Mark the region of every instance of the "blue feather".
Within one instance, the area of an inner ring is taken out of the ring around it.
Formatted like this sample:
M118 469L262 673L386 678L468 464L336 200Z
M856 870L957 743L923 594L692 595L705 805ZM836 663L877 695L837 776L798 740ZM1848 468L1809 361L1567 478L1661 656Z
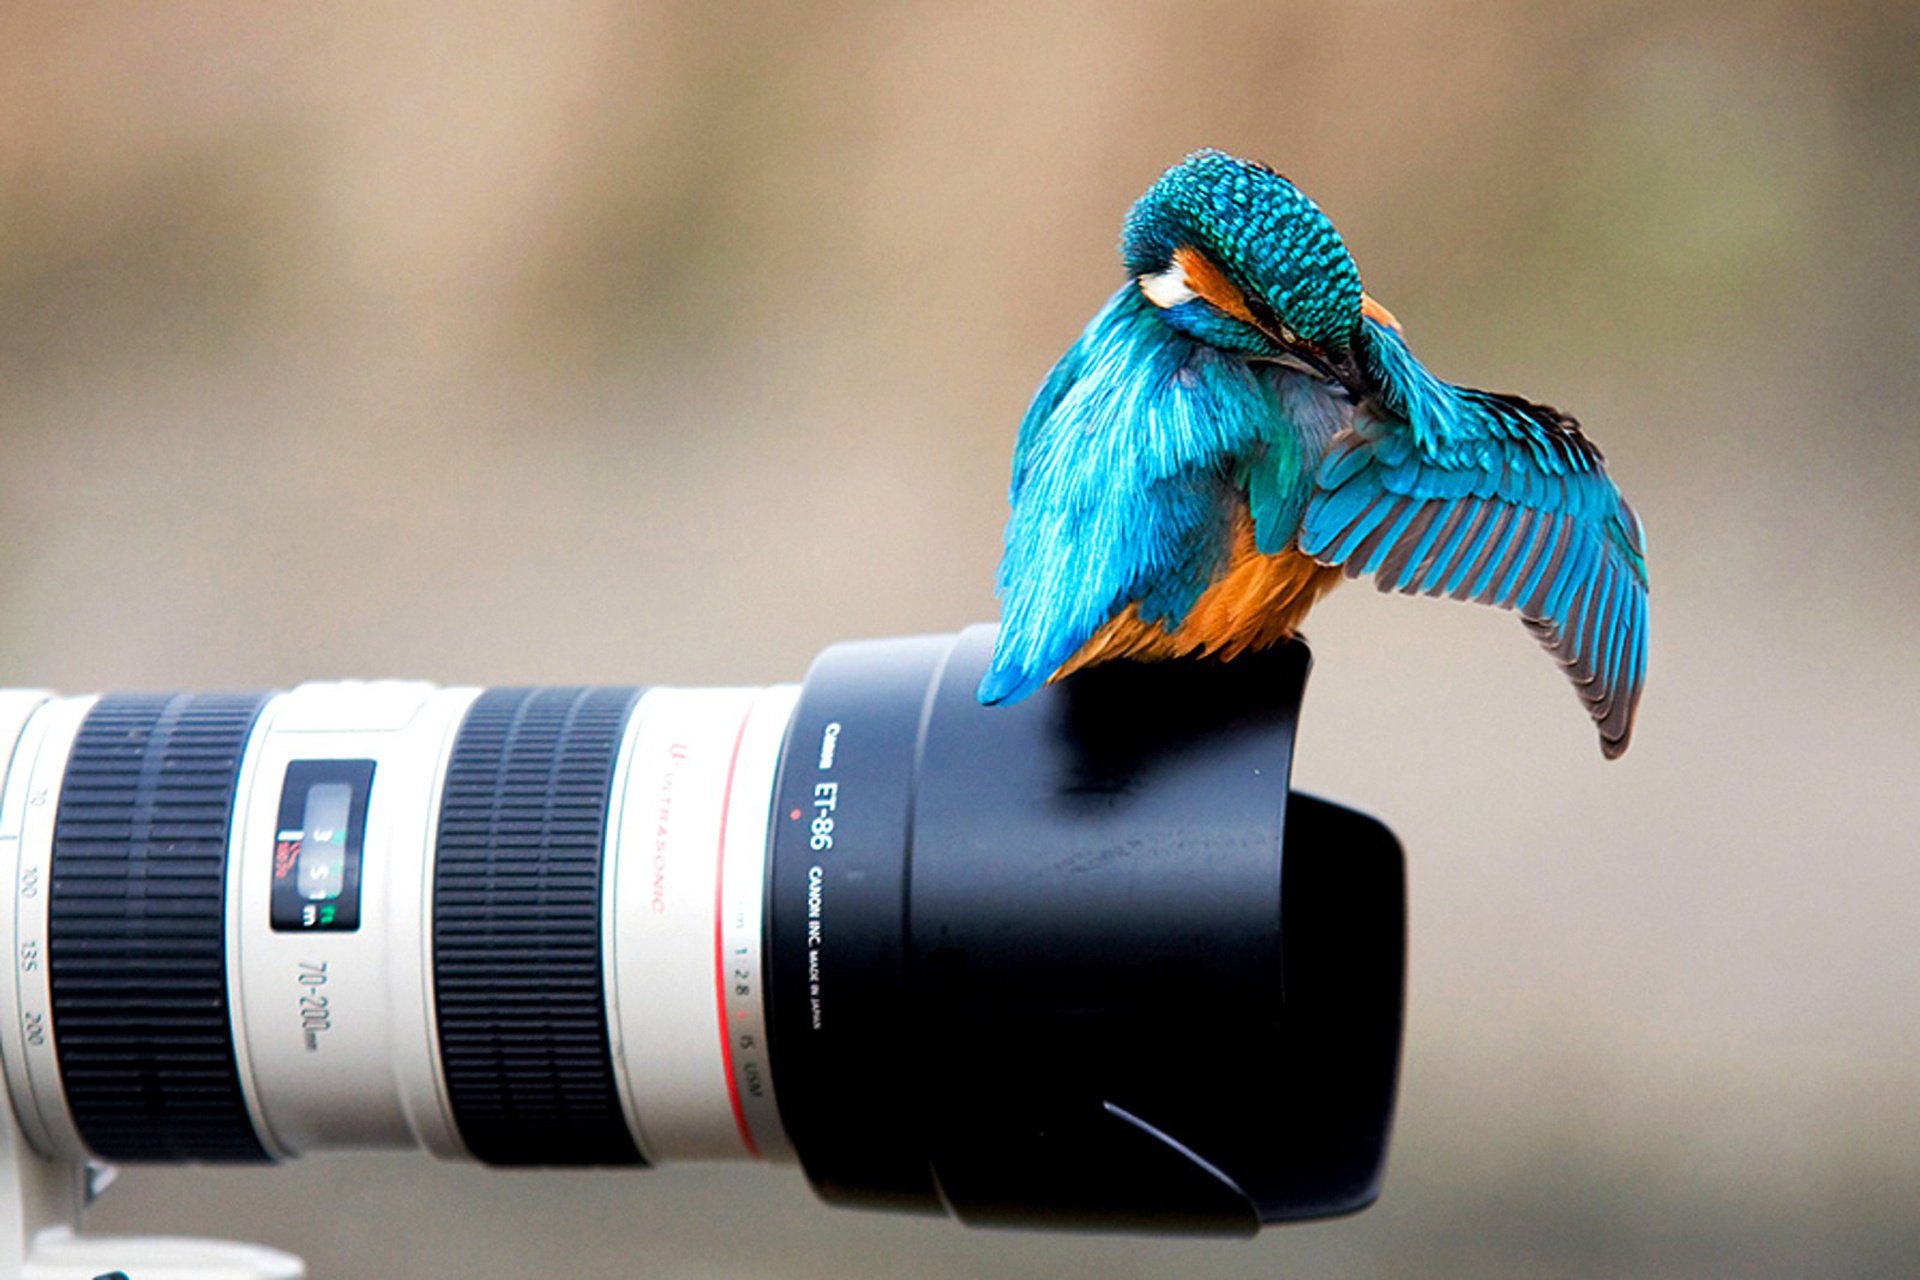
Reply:
M1045 684L1047 675L1043 673L1036 673L1009 666L994 666L985 673L977 689L977 700L986 705L1009 705L1020 701Z
M1419 541L1405 554L1403 566L1400 573L1395 577L1392 590L1407 591L1412 588L1419 568L1428 552L1440 535L1445 521L1455 508L1457 500L1435 504L1425 530Z
M1498 585L1493 588L1493 601L1507 607L1530 596L1532 586L1544 571L1563 532L1563 520L1555 513L1523 506L1520 511L1531 517L1531 529L1524 541L1517 544L1511 553L1511 564ZM1526 590L1522 590L1524 577Z
M1589 536L1585 536L1584 532L1577 536L1568 559L1563 565L1541 609L1541 615L1552 620L1568 616L1576 592L1584 588L1590 590L1597 557L1597 543Z
M1518 604L1533 601L1538 593L1548 590L1551 584L1546 575L1554 569L1556 557L1563 554L1568 523L1562 514L1548 513L1551 517L1543 534L1531 549L1527 565L1516 564L1510 595L1507 589L1509 584L1503 584L1502 597Z
M1617 686L1631 633L1632 596L1625 581L1615 583L1615 607L1608 631L1606 660L1603 669L1603 682L1609 687Z
M1376 491L1365 485L1357 485L1352 487L1356 496L1365 498L1370 505L1366 506L1347 527L1337 547L1323 555L1324 544L1342 531L1331 520L1322 519L1311 525L1304 525L1300 544L1307 554L1320 556L1329 563L1337 564L1345 561L1358 551L1364 540L1395 512L1396 506L1390 494ZM1310 508L1310 514L1316 513L1317 508Z
M1398 333L1367 318L1357 350L1377 392L1358 407L1352 431L1335 444L1317 475L1318 490L1303 515L1299 543L1303 551L1354 576L1374 573L1382 590L1447 594L1518 609L1537 637L1561 659L1601 730L1603 751L1612 756L1625 749L1645 669L1646 581L1644 538L1639 522L1603 469L1599 455L1566 414L1519 398L1446 384L1415 360Z
M1369 484L1353 484L1334 489L1325 489L1315 498L1316 522L1311 533L1302 530L1301 549L1309 554L1318 554L1324 549L1325 541L1352 524L1381 495L1378 488ZM1344 559L1352 550L1351 546L1337 558Z
M1419 505L1415 503L1401 504L1397 518L1385 531L1359 573L1371 574L1377 572L1387 557L1392 552L1395 542L1407 528L1419 510Z
M983 703L1018 701L1038 687L1126 603L1139 600L1143 617L1176 627L1214 575L1230 541L1224 535L1240 497L1246 459L1276 445L1279 408L1274 391L1242 358L1197 343L1176 330L1131 282L1114 295L1044 382L1021 428L1014 463L1013 505L999 577L1002 623L992 663L978 690ZM1289 500L1279 482L1264 480L1263 504L1273 513Z
M1306 506L1314 494L1314 474L1318 463L1352 419L1351 403L1342 392L1321 380L1269 363L1254 364L1255 375L1271 395L1276 412L1268 421L1265 444L1249 456L1244 480L1258 551L1272 556L1293 547Z
M1433 376L1419 363L1396 331L1369 318L1362 323L1373 339L1365 347L1367 369L1374 383L1382 389L1382 406L1408 426L1413 444L1423 451L1436 452L1453 443L1456 396L1452 387Z
M1426 570L1411 588L1425 594L1433 593L1453 569L1462 545L1473 531L1476 523L1484 523L1488 512L1484 503L1467 504L1463 502L1451 504L1446 518L1453 523L1447 540L1431 557Z
M1360 473L1375 461L1375 453L1367 448L1365 439L1357 434L1351 434L1336 444L1324 459L1315 481L1322 490L1331 491L1340 489L1347 480Z

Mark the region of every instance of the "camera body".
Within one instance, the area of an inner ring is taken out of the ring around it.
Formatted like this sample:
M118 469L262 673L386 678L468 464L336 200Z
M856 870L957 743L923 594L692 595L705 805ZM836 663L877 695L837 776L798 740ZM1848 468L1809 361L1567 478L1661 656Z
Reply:
M276 694L0 696L0 885L12 886L0 937L18 959L14 983L0 985L0 1051L15 1127L0 1125L5 1223L29 1276L85 1276L198 1248L182 1274L298 1275L296 1259L243 1245L87 1241L70 1234L90 1166L140 1160L275 1161L320 1150L407 1147L500 1165L628 1165L731 1158L795 1163L829 1203L952 1215L973 1224L1248 1234L1269 1223L1349 1212L1372 1202L1384 1164L1400 1042L1405 896L1398 845L1371 819L1289 790L1293 731L1309 661L1301 644L1237 662L1101 667L1000 710L972 697L993 640L984 626L956 635L859 642L824 651L801 684L749 689L448 689L415 682L327 683Z

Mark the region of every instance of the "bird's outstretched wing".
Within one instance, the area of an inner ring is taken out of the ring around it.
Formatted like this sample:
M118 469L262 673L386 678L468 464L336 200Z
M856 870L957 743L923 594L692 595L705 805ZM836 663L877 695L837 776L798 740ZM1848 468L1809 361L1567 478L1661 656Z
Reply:
M1299 537L1301 550L1353 577L1373 573L1380 589L1472 600L1518 611L1530 632L1562 663L1599 729L1603 754L1615 758L1626 750L1646 673L1647 593L1644 536L1638 518L1604 470L1601 456L1569 415L1516 397L1455 387L1426 374L1392 331L1369 320L1366 324L1381 395L1360 405L1351 430L1338 438L1321 464Z
M1183 336L1130 282L1115 294L1051 372L1021 424L1013 463L1012 505L998 581L1003 616L993 658L978 695L987 704L1015 702L1040 686L1118 611L1136 601L1143 619L1176 626L1210 582L1229 545L1234 512L1246 505L1246 459L1263 451L1278 419L1274 388L1244 360Z

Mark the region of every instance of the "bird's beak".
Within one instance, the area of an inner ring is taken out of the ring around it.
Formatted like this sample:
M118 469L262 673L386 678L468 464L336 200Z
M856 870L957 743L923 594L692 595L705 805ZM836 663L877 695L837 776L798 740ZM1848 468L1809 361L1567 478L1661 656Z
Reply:
M1364 378L1351 350L1344 351L1336 356L1317 347L1294 345L1288 347L1289 352L1327 380L1337 382L1357 401L1365 394Z
M1330 361L1330 375L1344 387L1355 401L1362 399L1366 393L1365 381L1351 348L1341 354L1337 359Z

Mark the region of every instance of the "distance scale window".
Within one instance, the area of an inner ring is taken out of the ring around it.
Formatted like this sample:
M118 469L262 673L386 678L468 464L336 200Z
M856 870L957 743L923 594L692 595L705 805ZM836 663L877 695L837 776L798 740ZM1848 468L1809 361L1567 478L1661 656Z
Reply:
M375 768L373 760L295 760L288 764L281 795L273 867L270 921L274 931L356 930L359 924L361 866L367 807Z

